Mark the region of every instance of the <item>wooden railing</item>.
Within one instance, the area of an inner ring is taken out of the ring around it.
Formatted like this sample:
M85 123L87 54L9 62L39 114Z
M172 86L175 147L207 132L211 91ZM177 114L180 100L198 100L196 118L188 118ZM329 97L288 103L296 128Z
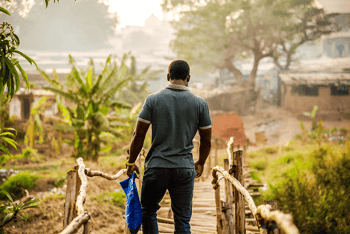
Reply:
M297 228L292 221L292 216L277 210L272 212L271 204L256 206L248 190L244 186L242 158L243 154L243 150L233 151L233 139L232 137L228 144L227 152L228 150L229 159L224 160L224 168L218 166L212 167L212 184L215 191L215 195L217 222L217 233L220 234L242 234L246 233L245 226L245 203L243 199L244 198L248 205L249 209L253 215L258 225L261 234L267 234L270 226L277 224L277 227L286 234L300 234ZM220 196L220 186L219 181L225 178L225 201L221 201ZM222 176L219 178L219 172Z
M94 171L88 168L86 168L82 158L78 158L76 161L78 165L72 170L67 173L67 186L66 199L64 207L64 229L60 234L72 234L79 230L83 225L83 234L89 234L89 224L90 216L86 210L85 212L83 205L86 199L87 178L85 177L87 176L91 177L98 176L105 178L109 180L117 180L120 176L126 172L126 169L122 169L115 175L111 175L98 171Z

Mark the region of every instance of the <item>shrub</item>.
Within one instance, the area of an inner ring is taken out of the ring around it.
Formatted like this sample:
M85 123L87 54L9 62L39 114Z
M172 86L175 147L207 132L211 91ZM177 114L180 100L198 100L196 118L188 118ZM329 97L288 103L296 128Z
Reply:
M301 170L297 168L284 172L284 180L278 185L270 185L271 191L269 198L277 201L280 209L293 215L294 221L301 233L320 233L331 234L350 233L350 188L349 184L350 178L350 143L345 150L341 150L337 147L325 146L306 155L310 159L311 167Z
M267 162L266 159L258 158L260 159L256 159L249 162L250 166L254 169L261 170L259 171L265 170L267 166Z
M35 186L38 179L38 176L28 173L20 173L16 175L8 178L0 187L0 189L7 191L11 194L16 198L20 198L23 194L23 190L25 189L30 190ZM5 198L2 195L1 199Z
M267 147L265 148L265 152L268 154L276 154L278 151L278 146L274 146L276 147Z

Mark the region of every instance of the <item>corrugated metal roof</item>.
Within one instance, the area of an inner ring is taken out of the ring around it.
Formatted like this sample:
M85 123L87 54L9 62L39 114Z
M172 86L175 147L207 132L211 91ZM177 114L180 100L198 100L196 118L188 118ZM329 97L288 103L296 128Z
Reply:
M292 85L331 85L329 84L338 85L350 85L350 73L281 73L279 75L281 79L285 84Z

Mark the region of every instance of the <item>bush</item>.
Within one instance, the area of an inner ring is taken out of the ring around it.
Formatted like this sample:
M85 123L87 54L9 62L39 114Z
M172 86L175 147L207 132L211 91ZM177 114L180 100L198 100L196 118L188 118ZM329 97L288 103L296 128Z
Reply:
M337 147L325 146L307 155L311 162L311 168L301 170L297 168L284 173L284 180L277 186L270 185L271 191L269 198L277 201L280 209L287 213L291 213L294 218L294 222L301 233L320 233L331 234L350 233L350 188L349 184L350 178L350 143L345 150L341 150Z
M28 173L20 173L16 175L11 177L10 177L0 186L0 190L4 190L10 193L11 194L16 198L20 198L23 194L24 189L30 190L35 186L37 181L39 177L35 175ZM0 199L4 199L3 195Z
M276 147L267 147L265 148L265 152L268 154L276 154L278 151L278 146L274 146Z

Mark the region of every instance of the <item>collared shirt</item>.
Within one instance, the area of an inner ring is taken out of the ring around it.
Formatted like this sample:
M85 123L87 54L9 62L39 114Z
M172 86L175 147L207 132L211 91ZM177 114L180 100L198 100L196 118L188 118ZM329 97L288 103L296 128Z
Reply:
M192 153L193 145L192 141L198 129L206 129L211 128L211 123L208 106L204 99L193 94L189 90L186 86L170 84L164 89L150 95L146 98L143 108L139 116L138 120L147 123L152 124L152 144L145 161L145 168L194 168L194 163Z

